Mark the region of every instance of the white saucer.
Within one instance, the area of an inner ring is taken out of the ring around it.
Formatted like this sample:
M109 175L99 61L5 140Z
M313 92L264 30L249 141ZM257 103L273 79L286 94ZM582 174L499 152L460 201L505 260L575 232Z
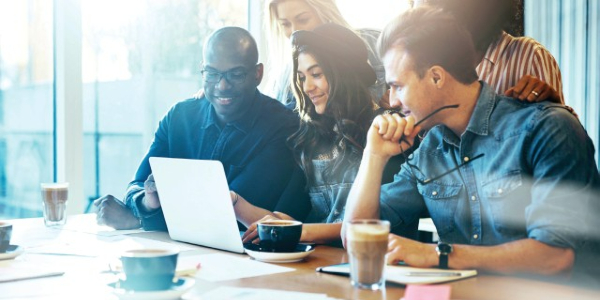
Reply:
M191 278L179 278L177 282L173 284L173 285L170 289L157 291L140 291L128 290L121 288L115 288L116 281L107 285L112 288L112 293L117 296L121 300L158 300L179 299L186 292L194 286L195 280Z
M8 251L4 253L0 253L0 260L5 260L14 258L18 256L24 252L24 251L23 247L16 245L9 245Z
M245 251L248 255L256 260L264 262L275 263L286 263L297 262L302 260L316 250L314 245L309 245L299 244L297 248L300 251L290 252L279 252L265 251L259 247L261 246L255 245L245 244Z

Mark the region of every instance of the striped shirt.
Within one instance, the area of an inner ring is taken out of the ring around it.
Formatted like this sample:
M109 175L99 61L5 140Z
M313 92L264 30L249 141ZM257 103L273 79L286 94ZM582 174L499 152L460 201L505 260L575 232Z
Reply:
M562 88L562 81L559 67L555 59L546 48L534 39L527 37L520 37L516 38L503 31L501 38L489 46L482 61L481 61L476 70L480 80L482 80L489 84L498 94L502 94L511 87L514 87L521 78L526 75L534 76L552 86L560 95L561 103L565 104Z

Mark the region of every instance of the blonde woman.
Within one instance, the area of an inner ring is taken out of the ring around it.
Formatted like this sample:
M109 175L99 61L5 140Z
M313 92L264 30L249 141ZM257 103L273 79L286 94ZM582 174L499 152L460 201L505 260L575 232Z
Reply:
M376 53L375 45L380 32L376 30L368 29L353 30L347 21L342 16L334 0L267 0L265 6L266 10L265 14L268 18L269 40L269 56L267 77L269 86L267 93L291 107L295 107L295 103L290 82L292 76L289 58L291 53L289 38L294 31L302 30L309 31L322 24L331 23L337 24L354 31L363 40L368 51L368 62L376 73L377 81L369 88L374 99L379 100L386 94L385 77L384 69L381 61Z

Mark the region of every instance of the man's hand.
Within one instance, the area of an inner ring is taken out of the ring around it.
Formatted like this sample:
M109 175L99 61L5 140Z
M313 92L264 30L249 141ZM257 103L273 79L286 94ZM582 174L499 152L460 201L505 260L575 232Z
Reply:
M92 203L97 207L97 222L101 225L106 225L118 229L135 229L141 227L140 222L133 214L132 212L123 202L111 195L106 195L96 200Z
M389 264L397 264L401 261L403 261L407 264L414 267L421 267L425 268L432 267L437 267L439 263L439 259L435 249L435 244L426 244L392 234L389 234L387 262Z
M414 126L415 122L414 118L411 116L404 118L397 114L387 114L383 115L380 115L375 118L368 132L367 141L367 145L365 151L377 156L388 158L399 154L413 146L414 140L420 129L419 127ZM402 137L404 137L403 142L399 142Z
M144 200L144 205L147 210L153 210L157 209L161 206L154 179L152 174L151 173L145 182L144 181L145 196L143 202Z
M196 92L193 96L194 99L200 99L204 97L205 93L204 94L204 89L200 89L200 90Z
M505 91L504 95L510 97L517 98L522 101L535 102L546 100L550 100L557 103L562 103L560 97L558 93L554 88L543 81L534 76L526 75L519 80L515 86L510 88L506 91Z

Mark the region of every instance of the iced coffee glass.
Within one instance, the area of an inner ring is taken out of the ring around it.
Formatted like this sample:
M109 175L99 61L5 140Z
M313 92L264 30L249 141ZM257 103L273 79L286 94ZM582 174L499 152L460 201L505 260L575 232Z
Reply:
M388 221L370 220L357 220L351 221L347 224L346 243L350 264L350 272L351 282L353 286L363 289L378 290L384 287L385 281L384 275L385 261L385 256L387 252L388 242L388 235L390 231L390 224Z
M44 222L47 227L63 226L66 222L66 208L68 197L68 191L69 183L42 183L41 186L43 209Z

